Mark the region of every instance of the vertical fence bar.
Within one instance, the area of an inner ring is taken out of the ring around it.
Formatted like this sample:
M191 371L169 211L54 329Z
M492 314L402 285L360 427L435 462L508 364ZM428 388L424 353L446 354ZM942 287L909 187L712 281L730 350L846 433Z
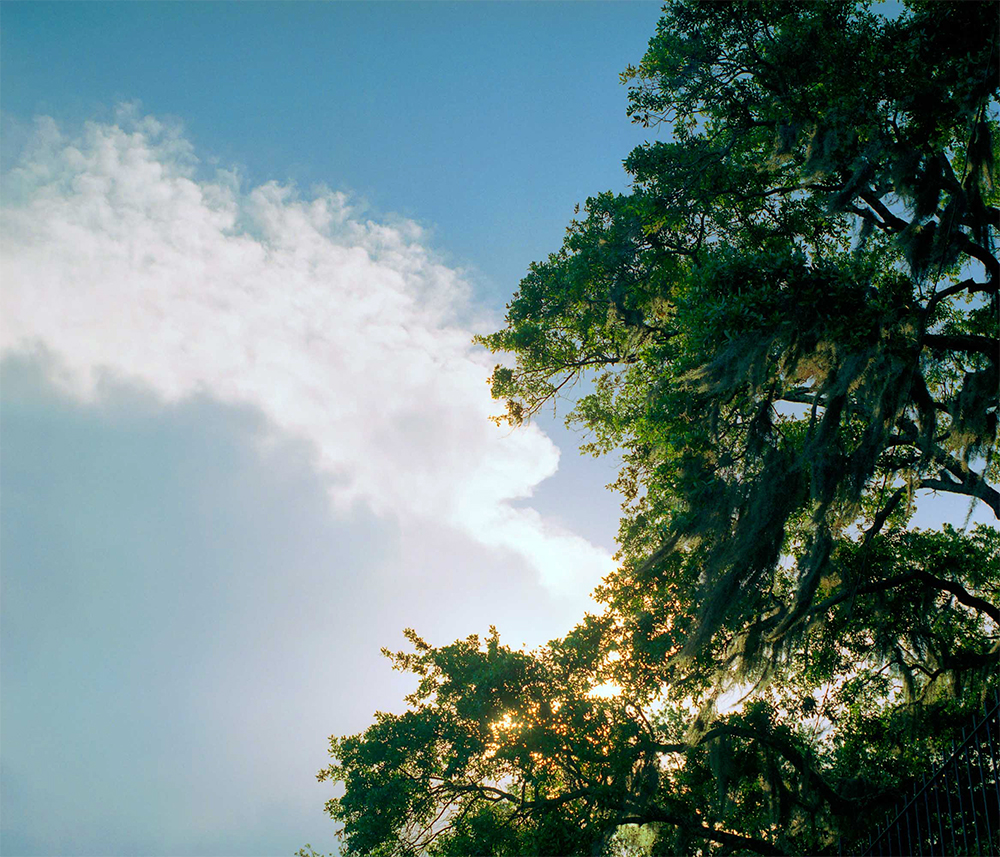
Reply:
M896 822L899 845L899 855L905 855L910 852L909 839L907 836L907 845L904 849L903 840L903 824L900 818L905 811L905 799L902 804L902 808L898 814L897 812L897 824Z
M949 828L951 839L951 850L953 854L957 852L957 846L955 832L955 815L952 807L950 782L948 782L949 770L947 764L942 770L942 774L945 784L946 803L949 821Z
M927 831L928 853L934 855L933 840L933 834L927 789L928 781L925 780L921 790L923 796L923 800L927 825Z
M907 836L907 854L913 855L913 841L910 822L910 816L908 802L904 796L904 817L906 822Z
M992 763L994 790L996 795L998 807L1000 804L1000 771L998 771L998 765L1000 765L1000 758L994 745L994 741L992 731L992 717L988 717L985 723L985 727L987 735ZM994 713L1000 715L1000 709L995 709Z
M982 854L982 845L980 840L980 836L978 816L975 800L975 790L973 787L973 781L971 764L970 759L970 746L966 746L966 729L963 727L962 736L962 744L965 761L970 793L969 798L976 843L978 853Z
M981 740L976 740L977 760L980 776L980 791L982 798L987 835L987 841L992 851L993 840L990 808L987 801L987 780L984 771L982 758L983 756L984 744ZM976 733L980 732L977 728Z
M934 793L939 833L939 844L940 852L943 856L946 853L945 848L945 841L943 825L943 817L940 800L938 784L935 781L934 789Z
M993 716L987 725L991 751L994 788L998 813L998 819L1000 819L1000 688L994 694L995 705L993 711ZM996 854L1000 856L1000 830L997 831L995 844ZM994 747L994 726L997 730L997 745Z
M966 830L967 830L967 822L965 814L964 803L962 795L963 790L961 786L960 775L957 758L958 754L954 739L952 739L952 762L955 775L956 786L956 790L959 806L959 816L962 822L962 835L965 854L969 854L969 848Z
M997 747L994 746L993 731L993 724L996 723L998 730L1000 729L1000 687L994 691L994 700L993 717L987 719L987 732L992 760L994 790L997 801L998 817L1000 817L1000 752L1000 730L997 739ZM996 846L998 855L1000 853L1000 832L998 830Z

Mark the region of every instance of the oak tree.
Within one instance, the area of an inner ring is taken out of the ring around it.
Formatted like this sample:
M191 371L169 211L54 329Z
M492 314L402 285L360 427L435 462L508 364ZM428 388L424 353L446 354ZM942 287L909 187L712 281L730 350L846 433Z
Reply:
M998 86L997 7L991 3L908 2L900 15L888 19L863 2L670 2L640 65L625 71L631 117L663 137L629 154L630 193L595 195L571 224L561 250L532 266L508 308L506 328L480 341L516 359L492 374L493 391L515 427L589 379L568 418L589 431L588 452L622 451L624 465L616 486L624 495L618 568L597 591L607 610L540 650L519 653L493 635L434 648L411 632L412 652L392 655L396 666L421 678L406 715L380 714L366 733L332 741L333 762L320 776L343 781L346 793L328 804L350 854L823 853L883 812L997 680L1000 661L1000 542L995 528L920 530L908 526L919 491L950 494L1000 515L996 449L1000 356L996 235L1000 220L994 176Z

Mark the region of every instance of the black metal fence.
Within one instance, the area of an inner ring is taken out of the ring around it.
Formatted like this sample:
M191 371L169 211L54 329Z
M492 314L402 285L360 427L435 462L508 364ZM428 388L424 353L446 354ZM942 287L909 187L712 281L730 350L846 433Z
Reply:
M913 786L910 793L887 815L885 820L868 839L846 853L859 853L867 857L908 857L912 855L1000 855L1000 693L987 706L982 718L969 730L963 730L962 739L953 749L951 756L942 762L934 773L924 781Z

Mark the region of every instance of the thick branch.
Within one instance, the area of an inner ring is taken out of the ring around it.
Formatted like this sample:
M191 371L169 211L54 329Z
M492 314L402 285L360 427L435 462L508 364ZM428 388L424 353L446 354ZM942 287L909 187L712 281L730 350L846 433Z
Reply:
M958 583L934 575L928 572L922 570L914 572L914 576L930 586L951 593L961 603L978 611L985 613L1000 626L1000 608L981 598L970 593Z
M732 848L752 851L759 854L779 857L785 853L767 841L711 828L688 819L668 812L657 807L650 807L642 810L639 814L620 819L620 824L636 824L661 823L675 825L700 838L726 845Z
M842 602L858 595L869 594L894 588L915 579L916 573L911 572L859 587L852 587L826 599L808 610L810 615L823 613Z
M882 219L883 223L893 231L899 232L906 228L909 224L904 220L898 217L892 213L870 189L865 189L860 192L860 196Z
M620 819L619 824L634 823L641 824L653 822L666 823L680 827L701 838L726 845L748 849L756 853L780 857L785 853L766 841L710 828L686 817L678 816L656 807L648 807L641 810L641 815ZM601 795L592 789L579 789L551 798L528 801L501 789L483 784L470 784L450 783L449 788L457 793L477 793L489 801L507 801L521 809L549 809L577 799L590 798L600 801Z
M979 499L986 503L993 511L995 516L1000 520L1000 493L995 490L971 470L964 474L967 478L961 480L950 478L945 478L943 471L939 479L923 479L918 487L943 492L961 494Z
M885 223L881 220L869 209L865 209L852 205L843 209L868 221L874 226L885 232L895 233L899 230L889 224Z
M972 278L968 278L933 294L928 302L926 310L928 315L938 303L956 294L967 291L971 294L988 291L991 287L987 284L978 282Z
M995 292L998 287L998 280L1000 280L1000 262L988 250L973 242L964 232L955 232L954 239L962 251L981 262L986 270L989 277L989 284L988 291Z
M855 588L850 588L828 598L810 609L809 614L821 614L840 603L858 595L869 594L894 588L918 579L927 586L951 593L961 603L978 611L985 613L1000 625L1000 608L987 601L972 594L956 582L941 578L923 570L918 569L907 573Z
M527 801L516 795L499 788L483 784L470 783L466 784L458 783L448 783L449 790L459 794L476 793L488 800L497 801L506 801L515 805L520 809L550 809L581 798L594 797L591 789L578 789L564 793L552 798L544 798Z
M818 405L825 407L825 398L813 388L801 386L795 388L783 391L777 398L778 401L783 401L796 404L802 404L812 406Z
M880 532L886 521L907 493L909 489L907 485L903 485L896 490L884 507L877 512L872 524L865 532L865 541L866 543L872 539Z
M945 668L955 670L978 669L1000 663L1000 644L996 644L986 653L963 650L947 655L943 658L943 664Z
M994 362L1000 361L1000 339L990 337L967 334L924 334L922 341L923 346L936 350L975 352L984 354Z

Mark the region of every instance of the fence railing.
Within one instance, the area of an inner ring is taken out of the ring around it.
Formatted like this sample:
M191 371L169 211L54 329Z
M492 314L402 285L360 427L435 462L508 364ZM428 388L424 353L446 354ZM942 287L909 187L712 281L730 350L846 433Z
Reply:
M866 857L904 857L930 855L1000 855L1000 694L996 694L979 721L969 730L963 730L961 741L954 745L952 754L925 780L914 785L865 842L856 843L849 851L841 842L841 853L859 853Z

